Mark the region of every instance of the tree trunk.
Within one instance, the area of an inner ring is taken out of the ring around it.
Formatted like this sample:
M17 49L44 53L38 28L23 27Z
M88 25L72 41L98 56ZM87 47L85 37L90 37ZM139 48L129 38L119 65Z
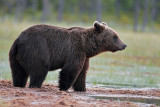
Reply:
M33 0L31 3L33 4L31 4L32 8L32 13L34 14L37 10L37 0ZM32 20L35 20L35 15L33 15L32 18Z
M64 0L59 0L58 9L58 15L57 19L59 22L62 21L63 14L64 8Z
M90 0L89 15L90 17L88 18L92 18L94 13L95 13L96 9L95 11L96 3L95 4L96 0Z
M79 0L78 4L79 8L79 18L81 21L84 13L84 8L83 1L81 0Z
M15 18L16 21L23 19L22 18L23 13L26 7L26 0L16 0L16 5Z
M144 3L144 12L143 17L142 28L142 32L144 32L148 21L148 14L147 16L148 8L148 4L149 0L145 0Z
M157 13L157 0L150 0L152 1L152 5L151 16L151 21L154 22L155 22Z
M43 4L42 9L42 16L41 21L43 22L48 20L49 16L49 11L50 13L49 8L50 8L49 5L50 7L49 2L48 0L42 0L42 6Z
M134 0L134 32L137 32L138 30L138 21L139 17L140 5L140 1L138 0Z
M4 3L4 4L8 9L7 8L7 13L10 14L13 12L14 5L14 1L9 1L5 0ZM3 2L2 1L2 3L3 3Z
M33 0L32 3L32 9L34 13L37 9L37 0Z
M116 17L119 18L120 16L120 0L116 0L115 3L115 9Z
M100 22L102 21L102 7L101 0L97 0L96 5L96 20Z

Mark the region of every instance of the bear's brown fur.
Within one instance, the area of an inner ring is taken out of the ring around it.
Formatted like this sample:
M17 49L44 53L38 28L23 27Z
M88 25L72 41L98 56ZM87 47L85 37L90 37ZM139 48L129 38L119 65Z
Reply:
M59 86L60 90L68 90L72 86L75 91L86 91L85 81L86 79L86 73L89 66L89 58L90 58L102 52L109 51L115 52L116 51L125 49L126 45L118 38L117 34L114 30L110 28L104 23L100 23L96 21L93 27L89 28L73 27L68 29L54 26L44 25L36 25L29 28L22 32L18 38L16 39L11 48L9 55L10 65L12 73L13 85L16 87L25 87L29 75L30 77L30 82L29 87L41 87L42 84L48 72L48 71L57 69L61 68L59 79Z

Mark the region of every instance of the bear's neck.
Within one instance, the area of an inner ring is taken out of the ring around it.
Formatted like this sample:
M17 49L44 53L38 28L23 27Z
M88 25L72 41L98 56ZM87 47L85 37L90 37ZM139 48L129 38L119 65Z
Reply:
M94 32L94 28L90 28L86 30L88 31L85 32L86 36L85 34L86 38L85 36L86 39L85 42L85 46L86 54L88 58L95 56L101 53L102 52L104 52L102 48L101 47L100 43L96 38L98 34L97 34L95 30Z

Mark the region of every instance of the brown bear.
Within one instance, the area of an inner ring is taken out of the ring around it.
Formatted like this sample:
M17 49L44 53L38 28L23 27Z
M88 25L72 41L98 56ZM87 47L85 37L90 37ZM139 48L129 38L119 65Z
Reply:
M22 32L13 44L10 50L9 55L10 65L12 73L13 85L16 87L25 87L28 77L30 77L30 81L29 88L40 88L47 74L50 70L62 69L59 75L59 86L60 90L68 90L72 86L75 91L86 91L86 87L85 83L86 77L86 73L89 66L89 58L90 58L100 53L107 51L115 52L116 51L125 49L127 45L122 42L115 31L106 25L106 23L100 23L95 21L92 27L88 28L76 27L69 28L69 29L65 28L47 25L36 25L29 28Z

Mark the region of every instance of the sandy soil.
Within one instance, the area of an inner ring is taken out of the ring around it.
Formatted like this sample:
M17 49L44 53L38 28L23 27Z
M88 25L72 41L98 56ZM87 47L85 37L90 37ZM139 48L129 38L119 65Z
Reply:
M141 107L143 106L156 107L156 105L152 104L137 103L128 101L124 101L109 99L96 99L95 96L107 97L120 98L120 97L127 98L135 98L152 99L156 99L160 100L160 89L115 89L109 88L91 87L87 88L87 92L74 92L71 88L68 92L60 91L59 90L57 86L58 85L49 84L45 84L39 89L35 88L29 89L31 88L21 88L13 87L11 81L7 80L0 80L0 107L45 107L43 106L50 107Z

